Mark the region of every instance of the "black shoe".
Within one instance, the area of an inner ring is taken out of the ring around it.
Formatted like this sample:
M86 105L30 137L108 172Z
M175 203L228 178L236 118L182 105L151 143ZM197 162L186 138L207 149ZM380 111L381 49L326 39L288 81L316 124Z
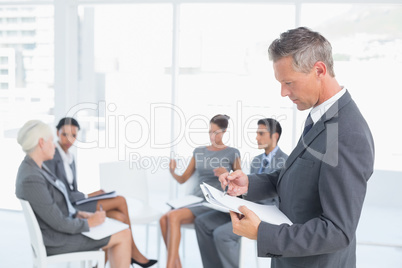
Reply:
M157 260L150 259L147 263L141 263L137 262L134 258L131 258L131 265L136 264L142 267L150 267L158 262L157 261Z

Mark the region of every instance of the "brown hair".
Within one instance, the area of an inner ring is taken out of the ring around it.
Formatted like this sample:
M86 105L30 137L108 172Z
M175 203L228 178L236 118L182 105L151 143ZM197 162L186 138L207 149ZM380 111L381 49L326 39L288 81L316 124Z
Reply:
M223 130L226 130L228 126L228 121L230 118L230 117L226 115L218 114L211 118L210 123L214 123L215 124L220 128Z

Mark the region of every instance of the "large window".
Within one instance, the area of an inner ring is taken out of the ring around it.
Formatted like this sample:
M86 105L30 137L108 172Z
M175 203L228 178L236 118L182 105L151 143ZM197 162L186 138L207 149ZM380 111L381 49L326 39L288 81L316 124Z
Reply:
M88 84L94 88L98 109L94 114L88 109L77 113L79 121L84 123L82 145L78 147L78 170L81 189L88 191L98 188L98 163L106 161L127 160L147 170L155 190L160 192L159 197L168 199L173 180L167 171L170 156L178 160L178 168L184 170L195 147L208 144L208 120L217 113L228 114L232 119L227 136L227 144L240 149L246 170L252 157L259 154L255 140L257 120L264 117L278 118L285 130L280 144L288 153L292 147L293 105L279 96L279 85L274 79L271 64L268 60L267 46L280 32L293 27L295 10L294 5L216 4L183 4L174 12L172 5L160 4L144 5L81 5L78 10L80 17L80 94L88 90ZM177 62L172 61L172 42L176 37L177 33ZM171 135L171 114L175 115L175 135ZM177 83L173 86L171 82L175 73L173 64L178 64L178 76L174 77ZM177 97L176 103L172 103L172 89ZM173 14L176 14L177 25L173 26ZM85 146L95 141L95 146ZM282 13L289 14L284 19Z
M402 143L398 142L402 127L397 123L396 116L401 114L399 101L401 86L396 81L402 72L402 25L401 21L402 5L364 5L340 4L336 5L314 4L302 5L302 25L306 25L320 32L329 39L333 47L335 63L335 72L339 82L348 89L368 122L375 140L376 157L375 162L375 169L392 170L401 171L402 153ZM331 10L330 13L315 12L318 10Z
M54 82L54 16L53 6L0 6L0 149L0 162L2 163L3 177L0 189L1 203L0 207L11 208L18 208L18 202L14 197L16 176L18 167L24 155L16 140L17 130L29 119L39 119L53 125L54 90L53 86Z
M172 60L172 5L160 4L145 5L121 5L113 6L109 5L79 6L80 44L80 91L88 94L88 99L92 99L91 105L96 104L96 110L84 109L77 113L78 120L83 124L82 143L78 148L78 172L80 178L87 178L80 181L82 191L92 191L98 189L99 185L98 171L100 162L123 160L132 162L149 171L150 178L158 177L156 173L160 171L161 162L167 168L170 155L170 108L167 104L171 102L171 74L169 70ZM168 183L166 179L160 190L166 189ZM93 87L92 91L87 89Z
M195 147L208 144L208 122L215 114L228 114L231 118L229 128L225 136L227 145L238 148L241 152L244 170L248 170L251 158L261 153L257 148L255 138L258 119L269 117L276 118L282 125L284 129L280 144L285 151L290 152L292 145L292 136L293 108L291 102L280 97L280 88L273 75L272 64L268 59L267 49L270 42L281 32L294 27L295 6L291 5L243 4L187 4L180 7L180 32L179 83L177 92L178 100L177 104L185 116L186 128L189 133L178 146L177 152L179 156L190 155ZM199 129L198 133L193 129Z
M120 160L139 161L150 173L150 179L161 180L154 184L165 192L172 180L166 170L169 157L176 157L183 169L195 146L208 144L208 121L214 114L223 113L232 117L226 136L226 144L240 149L246 171L250 159L261 151L256 149L255 132L257 118L274 117L281 122L283 129L280 145L285 152L291 152L301 131L305 115L296 111L289 99L280 97L280 86L274 77L271 63L267 55L267 46L281 32L300 24L321 32L333 45L336 75L339 82L347 87L365 116L374 135L376 147L376 169L401 170L402 146L397 142L400 129L393 118L399 114L397 77L402 70L401 5L380 4L376 5L336 4L282 4L237 2L233 3L187 3L169 2L146 4L126 1L122 4L92 1L53 2L59 6L55 16L52 1L47 5L38 0L39 5L0 5L0 144L2 149L0 161L8 164L5 185L0 188L0 196L13 197L16 171L23 155L15 140L18 129L28 119L40 119L52 125L74 108L77 103L81 105L74 113L82 125L80 141L77 145L78 168L81 189L87 192L99 187L98 162ZM66 32L58 29L55 36L62 36L66 40L54 39L55 25L66 25ZM63 70L55 75L54 68L61 65ZM12 204L2 202L2 206L12 208ZM55 46L64 46L54 54ZM64 105L65 111L54 111ZM59 83L55 93L53 85ZM63 97L70 99L63 104Z

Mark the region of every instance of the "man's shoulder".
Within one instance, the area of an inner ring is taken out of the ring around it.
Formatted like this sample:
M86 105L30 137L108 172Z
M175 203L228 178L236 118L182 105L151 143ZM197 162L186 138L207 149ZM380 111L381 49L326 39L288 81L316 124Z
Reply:
M286 154L286 153L282 151L280 147L278 147L278 150L275 156L277 158L283 158L287 159L288 158L288 154Z
M370 129L365 119L358 106L349 93L347 92L342 97L339 101L340 103L338 108L337 106L335 110L337 113L331 119L336 121L342 129L344 133L348 131L353 132L360 132L364 133Z
M254 157L252 161L260 161L262 158L264 154L263 152L262 154L260 154Z

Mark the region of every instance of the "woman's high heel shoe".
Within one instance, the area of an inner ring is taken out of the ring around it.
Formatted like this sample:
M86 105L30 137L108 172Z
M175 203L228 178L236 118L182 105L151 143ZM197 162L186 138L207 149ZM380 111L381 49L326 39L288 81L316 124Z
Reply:
M150 267L156 263L157 263L157 260L150 259L147 263L141 263L137 262L134 258L131 258L131 265L136 264L142 267Z

